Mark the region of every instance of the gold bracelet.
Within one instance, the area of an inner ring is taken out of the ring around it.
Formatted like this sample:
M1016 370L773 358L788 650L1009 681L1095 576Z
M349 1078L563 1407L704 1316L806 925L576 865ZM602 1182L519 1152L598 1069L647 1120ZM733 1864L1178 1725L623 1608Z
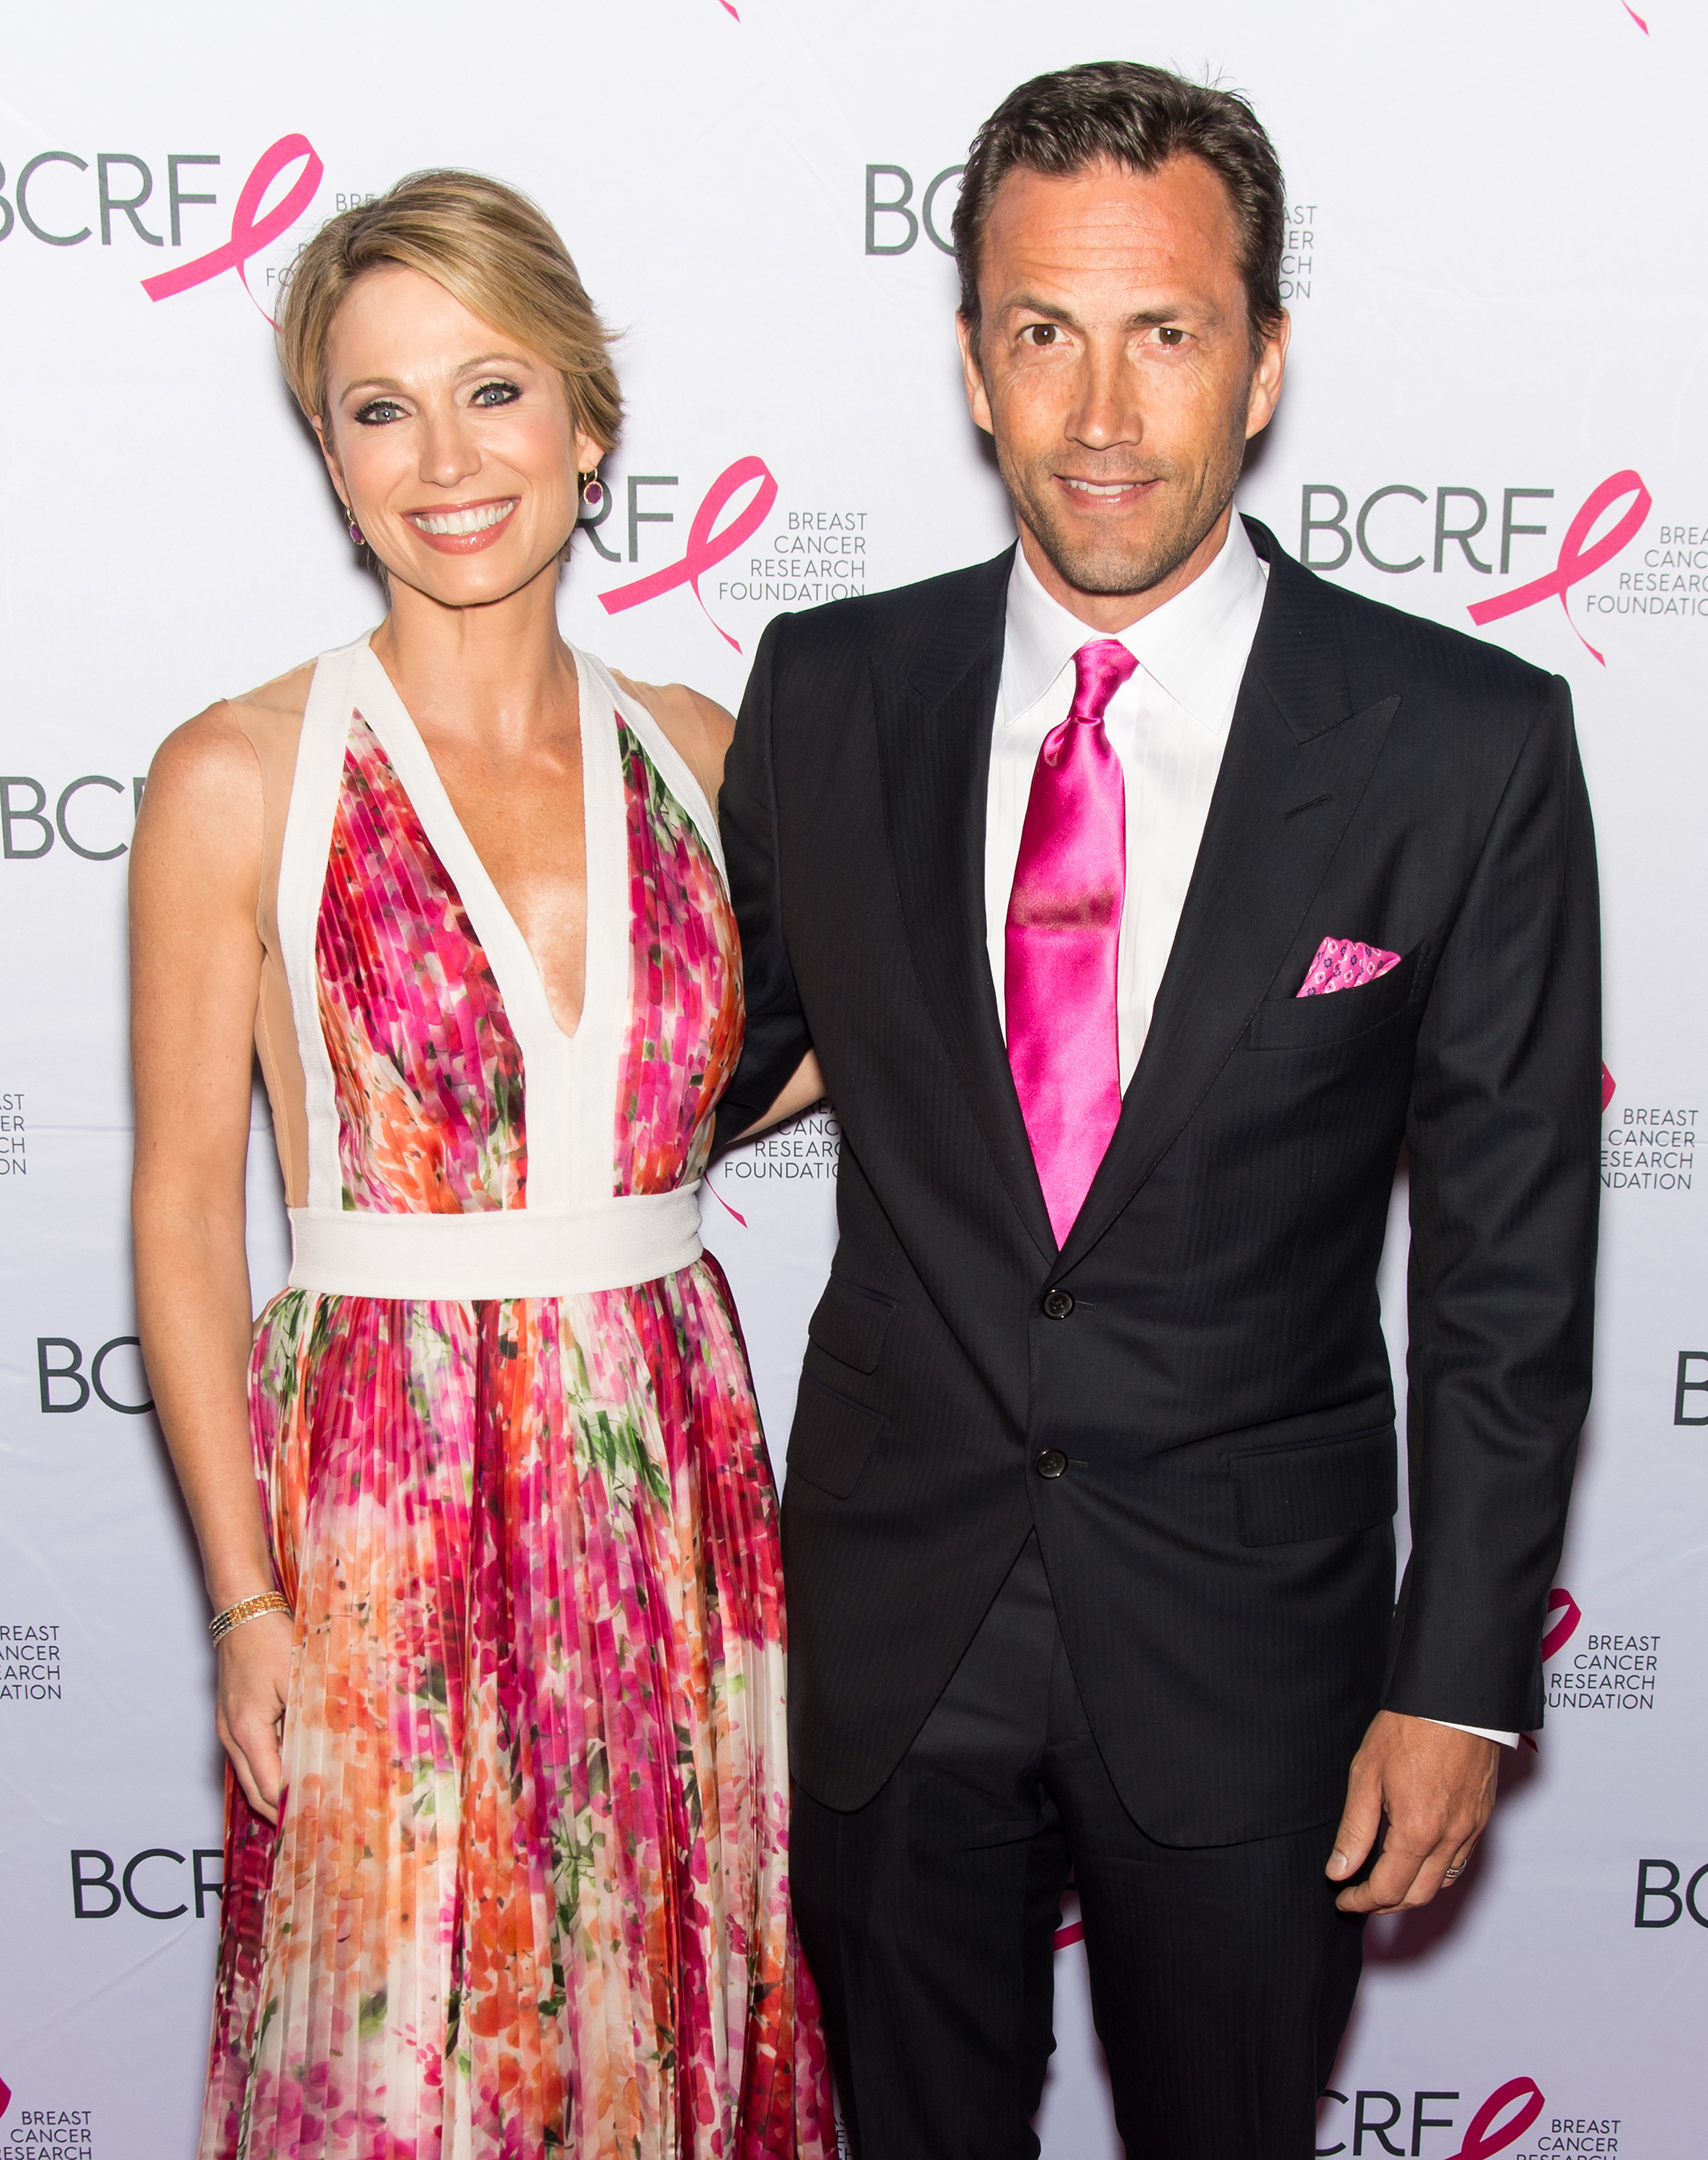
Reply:
M256 1617L275 1612L291 1612L289 1601L280 1592L276 1591L255 1596L230 1606L214 1616L209 1624L210 1638L215 1645L235 1628Z

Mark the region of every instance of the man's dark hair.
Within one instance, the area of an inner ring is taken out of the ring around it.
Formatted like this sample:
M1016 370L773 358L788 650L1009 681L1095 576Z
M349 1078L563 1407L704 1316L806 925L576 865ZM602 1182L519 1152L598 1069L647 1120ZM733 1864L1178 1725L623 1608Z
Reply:
M984 228L1001 182L1017 166L1053 177L1068 177L1105 159L1148 174L1176 155L1195 154L1215 170L1228 190L1239 231L1239 265L1245 286L1254 353L1282 318L1280 274L1284 247L1285 198L1280 167L1269 138L1249 105L1237 95L1189 81L1160 68L1119 60L1080 65L1034 78L1014 90L979 131L970 148L952 227L961 290L960 309L977 345L980 315L978 281Z

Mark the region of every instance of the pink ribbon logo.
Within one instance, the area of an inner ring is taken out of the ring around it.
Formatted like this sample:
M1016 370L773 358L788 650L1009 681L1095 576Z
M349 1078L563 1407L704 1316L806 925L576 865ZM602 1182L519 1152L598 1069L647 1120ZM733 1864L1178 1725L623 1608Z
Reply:
M724 1210L740 1226L745 1228L748 1227L745 1217L735 1208L724 1197L713 1181L709 1171L704 1173L704 1182L707 1188Z
M1467 610L1478 626L1522 610L1557 595L1574 632L1599 663L1606 665L1602 654L1590 645L1570 616L1565 596L1568 589L1607 564L1635 537L1652 508L1652 499L1638 472L1628 469L1611 476L1595 489L1571 522L1562 542L1555 569L1539 579L1492 600L1472 605ZM1586 548L1582 545L1602 513L1627 494L1634 497L1632 506L1602 537Z
M6 2083L3 2079L0 2079L0 2116L3 2116L8 2109L12 2097L12 2090Z
M1648 26L1645 18L1638 14L1629 4L1629 0L1621 0L1627 13L1643 32L1646 35L1649 34ZM728 5L728 0L724 0L724 4ZM732 7L730 13L735 12Z
M1514 2144L1539 2116L1545 2103L1543 2093L1532 2078L1520 2076L1499 2086L1477 2111L1467 2128L1463 2145L1449 2160L1485 2160ZM1513 2102L1521 2102L1515 2113L1491 2137L1494 2123Z
M291 134L281 138L263 153L244 184L234 210L230 241L205 255L142 283L151 300L158 302L214 278L229 268L236 271L248 293L244 263L288 230L310 205L324 176L324 164L304 135ZM282 173L299 159L305 160L303 170L273 209L257 216L268 189ZM256 300L255 304L269 322L273 320Z
M1540 1653L1542 1662L1545 1664L1561 1649L1575 1632L1582 1617L1581 1609L1568 1591L1557 1586L1550 1591L1545 1614L1550 1623L1543 1637Z
M1617 1083L1603 1061L1601 1070L1602 1108L1604 1112L1609 1105L1616 1091Z
M678 562L600 595L601 605L611 615L648 601L680 585L689 584L713 628L739 653L742 646L711 619L699 586L700 576L735 552L761 524L777 498L778 485L761 457L750 456L738 460L714 481L692 520L685 556ZM755 480L760 484L752 497L720 531L714 531L717 518L744 486Z

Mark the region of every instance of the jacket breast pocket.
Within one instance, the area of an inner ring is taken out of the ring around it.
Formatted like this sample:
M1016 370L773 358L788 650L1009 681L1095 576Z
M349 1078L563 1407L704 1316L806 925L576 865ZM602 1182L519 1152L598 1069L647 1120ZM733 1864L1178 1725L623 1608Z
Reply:
M886 1420L881 1414L857 1404L803 1373L787 1457L787 1472L843 1500L850 1497Z
M1250 1051L1317 1047L1350 1041L1394 1019L1409 1006L1417 987L1420 964L1428 953L1428 945L1419 945L1384 974L1359 987L1312 995L1268 1000L1258 1007L1248 1027L1244 1045Z
M1337 1438L1233 1454L1228 1459L1233 1485L1239 1543L1255 1547L1351 1535L1391 1519L1398 1505L1396 1430L1392 1424Z
M870 1374L875 1371L885 1333L897 1308L896 1301L863 1289L833 1275L808 1325L808 1340L828 1355L860 1373Z

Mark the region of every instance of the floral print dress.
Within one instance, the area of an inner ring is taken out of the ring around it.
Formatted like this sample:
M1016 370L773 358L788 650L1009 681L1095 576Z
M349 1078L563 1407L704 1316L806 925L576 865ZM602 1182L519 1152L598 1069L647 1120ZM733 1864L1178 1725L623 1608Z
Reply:
M774 1488L728 1286L692 1233L692 1197L743 1031L739 951L709 810L647 709L579 654L589 891L585 1018L572 1039L552 1019L536 967L462 832L408 716L365 641L319 662L298 757L279 879L279 937L309 1103L309 1207L293 1213L299 1265L257 1323L249 1383L255 1460L294 1633L279 1829L253 1815L228 1774L226 1886L202 2160L822 2160L836 2145L815 2003L788 1913L783 1618ZM554 1295L454 1295L433 1258L443 1241L543 1230L574 1245ZM688 1240L679 1266L616 1288L575 1288L584 1238L665 1213ZM421 1252L422 1295L313 1288L312 1238L370 1235L407 1274Z

